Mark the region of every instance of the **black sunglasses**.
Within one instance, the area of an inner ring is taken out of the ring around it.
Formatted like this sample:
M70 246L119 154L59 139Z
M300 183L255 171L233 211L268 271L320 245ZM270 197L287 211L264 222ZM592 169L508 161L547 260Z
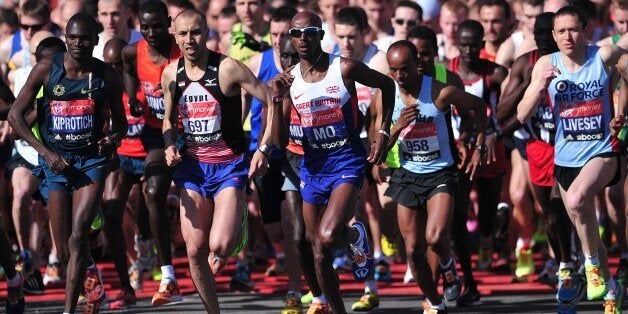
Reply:
M418 24L417 21L413 20L408 20L400 18L395 18L397 19L394 19L395 24L400 25L400 26L404 25L404 23L408 25L409 27L413 27L417 25Z
M30 29L31 31L36 32L40 31L48 22L43 22L45 23L31 25L21 24L19 25L21 29L26 30Z
M289 35L294 38L300 38L304 33L306 36L310 36L317 35L322 29L318 27L312 26L308 26L310 27L300 28L291 28L289 31Z

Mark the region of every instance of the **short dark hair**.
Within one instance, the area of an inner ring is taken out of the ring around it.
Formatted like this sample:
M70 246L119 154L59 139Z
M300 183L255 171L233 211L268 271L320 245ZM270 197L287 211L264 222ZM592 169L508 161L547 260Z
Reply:
M179 8L183 8L185 10L191 9L195 9L194 5L191 1L187 0L168 0L168 6L174 6Z
M231 5L227 5L221 9L219 15L223 17L231 17L236 16L236 11L235 6Z
M431 29L425 26L421 25L420 26L416 26L410 29L407 35L408 39L412 38L416 38L429 41L432 43L434 49L437 49L437 40L436 33Z
M504 15L505 20L509 20L511 16L511 9L509 3L504 0L483 0L479 2L478 11L479 13L483 6L501 6L504 11L505 17Z
M165 17L169 17L168 10L166 4L161 1L157 0L149 0L142 2L139 7L139 15L146 14L153 14L153 13L161 15Z
M90 32L91 32L96 36L98 36L98 25L94 17L88 14L83 12L79 12L74 15L69 19L67 23L68 28L69 30L69 26L73 23L79 23L84 26L88 27Z
M476 34L481 38L485 37L484 36L484 29L481 23L475 20L465 20L459 24L458 28L456 31L456 36L459 36L462 32L464 30L470 31Z
M299 12L293 7L289 6L281 6L273 11L270 17L271 22L291 22L292 18Z
M418 51L415 45L409 41L407 40L400 40L391 44L388 50L389 52L393 50L393 49L404 48L408 49L415 62L419 61L418 60Z
M565 6L557 11L554 16L552 20L552 26L554 26L555 21L557 17L564 16L570 16L577 17L580 22L581 22L582 28L583 29L585 29L587 25L587 15L580 9L574 6Z
M337 14L334 23L337 25L343 25L356 26L359 31L362 32L368 28L368 20L367 16L365 12L362 8L356 7L347 7L340 10Z
M7 24L11 26L16 27L20 24L19 23L17 15L14 10L8 9L0 9L0 24Z
M423 9L422 8L419 4L414 1L408 0L403 0L398 2L393 11L393 15L397 8L404 7L410 8L415 10L419 13L418 15L420 20L422 20L423 13Z
M57 37L47 37L40 42L36 48L35 53L35 58L38 63L43 57L43 52L47 50L52 50L56 52L65 52L67 51L65 43L61 39Z
M21 16L26 16L38 18L48 21L50 20L50 9L47 1L37 0L28 0L22 5L21 12Z

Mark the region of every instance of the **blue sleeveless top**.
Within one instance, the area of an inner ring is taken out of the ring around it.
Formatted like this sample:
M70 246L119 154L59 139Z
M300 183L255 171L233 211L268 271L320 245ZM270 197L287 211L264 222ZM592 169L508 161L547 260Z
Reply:
M597 46L587 46L585 61L581 69L575 73L569 73L562 61L560 52L551 53L551 64L559 69L561 73L550 83L548 90L552 109L556 122L555 149L555 164L564 167L581 167L590 159L601 154L619 152L619 143L615 138L611 138L609 127L609 122L613 115L613 107L611 103L611 78L606 71Z
M263 103L256 98L252 98L250 111L251 119L251 129L250 134L249 153L252 155L257 150L258 146L259 136L262 131L263 125L262 117ZM261 53L261 62L259 70L258 79L263 82L266 83L280 73L275 64L273 54L273 49L268 49ZM278 159L285 156L284 150L280 149L273 149L270 158L273 159Z
M454 143L453 134L451 127L450 108L444 112L439 110L433 102L431 94L432 86L432 78L428 76L423 76L418 101L419 116L401 131L397 142L399 147L400 164L403 168L412 172L422 174L435 172L454 165L454 160L452 143ZM408 106L402 102L397 83L396 88L396 98L392 118L393 123L397 122L403 109Z
M98 152L98 141L104 137L103 124L108 118L108 106L106 102L106 87L103 78L106 65L101 60L93 59L94 65L92 72L85 78L79 80L67 78L63 62L65 53L54 53L52 59L51 70L48 82L44 87L44 95L42 105L38 107L38 123L43 143L52 150L58 153L69 153L85 156L96 156Z

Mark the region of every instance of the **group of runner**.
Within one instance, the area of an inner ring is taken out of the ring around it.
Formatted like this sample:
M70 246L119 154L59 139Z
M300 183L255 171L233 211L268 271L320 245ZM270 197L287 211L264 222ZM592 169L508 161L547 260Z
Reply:
M525 24L509 38L504 25L513 14L507 1L481 1L470 8L455 0L441 6L441 22L451 17L455 26L436 36L421 6L411 1L390 2L366 0L366 11L343 1L319 0L324 22L317 13L288 6L276 7L265 21L260 0L236 0L239 23L232 26L230 51L217 52L212 22L189 2L143 0L137 9L139 35L124 22L109 26L115 36L107 37L106 15L118 17L127 5L118 0L99 1L98 16L106 31L99 34L96 19L84 12L72 14L64 28L64 43L51 35L40 39L23 14L34 56L16 95L1 83L0 117L9 121L23 148L39 158L31 163L18 148L16 168L32 169L33 175L12 171L31 180L28 186L13 183L15 227L20 245L20 265L15 269L9 240L0 229L1 262L8 282L7 313L24 312L24 292L43 292L35 243L29 243L32 198L41 198L49 213L53 248L44 282L65 284L65 313L75 312L80 294L84 297L83 312L96 314L105 303L104 283L90 251L90 234L101 225L122 287L118 296L107 304L111 310L134 305L144 272L159 264L161 285L152 300L153 307L182 300L172 264L171 206L180 207L179 219L191 276L207 312L220 312L215 278L232 258L238 262L230 284L234 289L250 288L247 240L254 235L249 212L259 216L277 257L267 274L286 271L290 280L282 313L302 313L304 303L309 303L308 313L346 313L335 268L343 267L342 254L348 254L352 276L365 283L364 294L351 309L366 312L378 306L377 281L390 281L390 260L382 251L397 243L405 253L408 280L415 279L424 295L423 313L447 313L445 301L462 306L478 305L480 297L470 258L469 213L478 217L478 271L510 264L511 242L516 241L514 279L524 280L534 272L532 257L535 208L546 228L550 254L540 280L557 285L558 311L573 313L580 298L604 300L605 313L621 313L625 290L623 282L628 261L624 201L626 91L628 80L628 37L617 36L588 46L587 25L595 19L573 5L529 0L520 2ZM621 253L620 267L614 274L608 265L608 250L599 234L598 212L606 206ZM127 202L139 198L139 206L133 214L138 229L132 233L136 250L129 250L121 227ZM373 17L373 2L392 12L393 35L377 34L388 26ZM618 23L628 11L628 5L616 0L611 8ZM37 0L22 4L22 13L43 11ZM311 291L302 295L301 275ZM127 252L138 251L130 268ZM131 191L135 183L141 186L139 196ZM472 12L479 21L464 18ZM443 293L437 291L442 277Z

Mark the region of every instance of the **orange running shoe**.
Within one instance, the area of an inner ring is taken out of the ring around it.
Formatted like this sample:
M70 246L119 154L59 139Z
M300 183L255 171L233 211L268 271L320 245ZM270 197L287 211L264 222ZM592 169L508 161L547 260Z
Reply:
M137 299L135 294L130 288L126 287L122 287L121 291L117 294L116 299L109 303L109 310L114 310L125 309L129 305L135 305Z
M167 304L174 302L178 302L182 301L182 296L177 284L176 280L169 278L164 278L161 282L159 290L152 298L152 306L159 306Z
M86 276L84 282L84 293L85 297L84 314L92 314L99 313L100 308L102 304L105 299L105 292L104 287L102 283L102 278L100 270L97 268L88 268L86 272Z

